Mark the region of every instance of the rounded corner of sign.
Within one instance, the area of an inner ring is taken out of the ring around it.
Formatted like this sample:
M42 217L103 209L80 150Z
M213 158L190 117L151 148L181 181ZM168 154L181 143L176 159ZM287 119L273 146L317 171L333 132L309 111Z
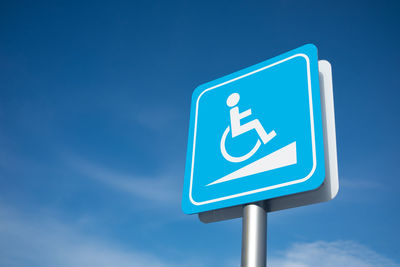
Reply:
M202 90L203 84L196 86L193 91L193 95L192 93L193 96L197 94L198 94L199 91Z
M338 195L339 191L339 186L338 183L336 187L335 185L334 191L333 189L331 196L331 199L333 199Z
M325 187L325 178L323 175L323 178L318 178L318 180L311 181L308 191L312 191L321 189Z
M198 101L201 97L206 89L204 85L204 84L197 86L194 90L192 94L192 99L193 103L197 103Z
M182 208L183 213L187 215L192 215L195 213L190 210L188 210L184 208Z
M192 195L192 191L190 191L189 194L189 200L191 204L191 205L195 206L199 206L201 203L194 200Z
M304 59L306 64L308 65L310 60L308 55L304 53L299 53L293 56L296 57L300 57Z
M201 212L197 213L199 219L202 223L207 224L214 222L216 222L219 220L215 220L215 219L212 212L208 211L204 212Z
M329 176L330 176L329 172L325 165L325 157L324 159L319 161L320 162L323 164L320 164L319 169L317 172L320 177L323 177L319 179L321 180L320 181L318 186L321 186L327 178ZM329 178L330 180L332 179L330 178ZM317 167L318 169L318 166Z
M317 54L318 53L318 49L316 45L313 43L307 43L305 44L298 49L300 49L306 52L307 53L313 53Z
M324 183L326 179L326 171L325 169L324 173L317 183L316 188L318 188L324 185Z
M317 162L315 161L311 170L309 174L304 178L302 182L304 183L308 181L311 179L311 182L310 180L311 187L312 188L308 190L315 190L323 186L325 179L326 175L326 171L324 167L323 172L323 174L319 173L322 171L320 170L319 169L316 175L315 173L317 170ZM313 177L318 176L317 179L312 179L310 178L315 178ZM322 177L324 178L321 178Z
M332 173L330 179L331 185L331 199L334 199L337 195L339 191L339 179L337 173L333 174Z
M314 174L317 169L317 159L315 155L313 155L313 163L312 167L310 171L305 177L304 179L303 177L303 182L307 181L311 178L312 178Z
M317 46L313 43L307 43L305 46L313 50L318 51L318 50Z
M183 212L184 213L188 215L191 215L195 213L192 208L188 205L189 204L185 202L187 201L182 201L181 208Z
M319 60L318 63L320 72L321 71L328 71L330 72L332 68L331 63L327 60L321 59L323 60Z

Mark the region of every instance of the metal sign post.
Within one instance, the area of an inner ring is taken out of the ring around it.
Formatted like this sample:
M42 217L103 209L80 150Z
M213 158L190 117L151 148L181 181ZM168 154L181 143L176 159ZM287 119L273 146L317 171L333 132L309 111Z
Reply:
M267 213L263 202L258 202L244 205L243 210L242 235L242 250L241 267L266 267L266 242L267 220Z

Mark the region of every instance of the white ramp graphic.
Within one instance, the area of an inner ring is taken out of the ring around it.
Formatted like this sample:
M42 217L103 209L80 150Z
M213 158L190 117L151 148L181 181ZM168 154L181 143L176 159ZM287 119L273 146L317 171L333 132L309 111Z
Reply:
M207 185L208 186L229 181L240 178L259 173L283 167L295 164L297 163L296 142L294 142L286 146L247 165L219 179Z

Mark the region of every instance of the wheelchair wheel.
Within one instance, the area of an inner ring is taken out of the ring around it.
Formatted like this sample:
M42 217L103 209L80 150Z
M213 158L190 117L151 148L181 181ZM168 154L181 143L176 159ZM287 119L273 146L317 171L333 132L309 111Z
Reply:
M251 151L244 155L239 157L231 156L226 150L225 146L226 138L230 130L230 126L228 126L224 132L221 139L220 145L220 149L222 154L225 159L231 162L235 162L236 163L241 162L246 160L255 154L259 148L261 144L260 140L258 139L256 143L252 149L251 150Z

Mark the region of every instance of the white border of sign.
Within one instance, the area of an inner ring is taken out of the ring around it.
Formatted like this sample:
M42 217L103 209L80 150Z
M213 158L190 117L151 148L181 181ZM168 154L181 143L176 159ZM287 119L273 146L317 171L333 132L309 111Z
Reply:
M243 75L222 83L208 88L201 93L198 97L196 103L196 108L194 130L193 148L192 155L192 161L190 181L189 192L189 198L192 204L199 206L211 203L219 202L225 200L253 194L270 190L295 184L301 183L306 181L312 176L316 169L317 164L316 159L315 138L314 117L313 110L312 91L310 69L310 62L309 58L306 54L300 53L291 56L269 65L253 71ZM196 147L197 120L198 116L199 101L203 94L219 87L230 83L249 76L272 67L280 64L295 58L300 57L304 58L306 62L307 74L307 80L308 96L309 104L310 120L311 140L312 146L313 166L309 174L302 178L288 182L283 183L265 187L253 190L217 198L209 200L203 201L198 202L193 199L192 193L193 177Z
M337 195L339 187L338 176L335 122L332 77L332 71L330 63L325 60L318 61L320 85L323 128L326 176L322 185L318 188L314 190L276 198L265 201L268 211L276 211L331 200ZM230 219L242 217L242 205L199 213L199 217L202 222L207 223L215 222Z

